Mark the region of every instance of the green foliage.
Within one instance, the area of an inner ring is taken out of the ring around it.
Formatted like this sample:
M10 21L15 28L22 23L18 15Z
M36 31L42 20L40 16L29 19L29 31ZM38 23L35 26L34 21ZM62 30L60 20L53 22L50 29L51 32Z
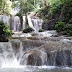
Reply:
M58 22L58 24L56 24L55 29L58 31L56 32L64 31L64 29L65 23L63 22Z
M0 15L6 14L7 15L11 15L12 8L11 7L11 2L8 0L0 0Z
M66 24L63 22L58 22L58 25L57 23L55 27L58 33L59 32L64 32L64 34L69 35L71 35L72 37L72 24Z
M72 23L72 17L69 22L71 25Z
M49 19L47 20L51 19L55 19L59 18L60 12L61 12L62 2L61 4L60 0L54 0L51 5L47 5L47 6L39 10L41 11L38 11L38 15L39 14L41 18L45 19Z
M38 11L38 14L40 18L44 19L48 19L49 20L54 19L65 22L65 23L69 23L69 22L72 17L72 0L53 0L51 4L52 5L49 5L39 10L41 11ZM49 7L48 8L48 6L49 6Z
M20 12L18 13L21 13L25 15L26 13L31 12L40 8L44 6L45 1L43 0L17 0L19 1L17 5L19 6ZM48 4L48 0L46 0L46 4Z
M2 22L0 22L0 41L4 41L8 38L7 37L13 36L11 35L13 34L11 30L10 31L8 26L9 25L7 25Z
M25 15L29 12L34 10L35 8L33 1L34 2L33 0L28 0L26 1L20 0L18 4L19 4L20 10L19 14L20 13L23 15Z
M65 28L65 30L67 34L67 35L71 35L72 37L72 24L66 24L64 30Z
M47 6L39 10L38 11L38 16L43 19L48 19L48 14L50 10L50 6Z
M72 0L66 0L63 5L62 12L64 16L63 21L66 21L64 22L69 23L69 21L72 17Z
M50 9L52 19L58 19L61 13L61 8L63 7L62 3L58 0L59 1L56 0L52 5Z
M23 17L21 13L18 13L14 16L17 16L22 19L22 17Z
M33 31L35 31L30 27L29 27L25 29L24 28L23 33L29 33Z
M39 29L39 32L43 32L43 29Z
M54 20L59 21L57 25L56 23L55 29L56 27L57 32L61 32L63 31L66 33L64 34L71 35L72 35L72 0L50 0L52 1L51 4L45 7L40 9L38 12L38 16L44 20L46 23L46 19L47 21Z

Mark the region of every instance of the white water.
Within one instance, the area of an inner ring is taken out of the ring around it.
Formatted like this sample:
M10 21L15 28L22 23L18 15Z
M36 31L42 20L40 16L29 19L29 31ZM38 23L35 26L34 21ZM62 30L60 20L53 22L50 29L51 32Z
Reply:
M40 30L38 29L42 29L42 25L43 21L42 19L33 19L31 20L33 24L33 25L37 32L38 31Z
M15 16L14 19L14 28L13 26L14 30L15 31L20 31L20 18L17 16Z
M50 31L39 32L35 31L31 33L26 33L18 32L14 32L14 36L13 34L12 37L32 37L33 33L34 34L39 37L43 37L41 38L45 37L49 37L57 35L56 31L54 30Z
M4 15L0 15L0 21L2 21L7 24L10 28L11 30L19 32L21 29L20 18L17 16L12 16L12 17ZM29 26L35 30L36 31L37 31L42 28L42 23L44 22L40 19L31 19L28 15L28 20ZM22 24L23 28L22 26L23 29L22 30L26 28L26 23L25 16L23 16L23 26Z
M31 21L31 19L28 15L28 20L29 26L35 30L36 32L35 25L34 27Z
M49 59L49 64L52 60L53 65L51 64L53 66L46 65L48 64L47 57L48 57L46 51L44 49L38 50L36 50L36 48L44 44L42 43L41 45L39 41L35 43L36 42L31 41L33 42L30 41L26 42L28 41L23 41L17 39L13 40L10 40L7 44L6 42L4 43L1 42L0 45L0 72L72 72L72 68L67 67L61 68L64 66L60 67L54 66L56 62L55 63L56 58L55 57L57 56L53 56L56 55L56 54L53 55L53 53L50 60ZM34 19L28 18L29 24L31 27L37 31L42 28L42 21L38 19ZM12 21L12 27L14 31L19 31L20 29L20 21L19 17L15 16L16 17L12 17L13 18ZM38 33L37 32L38 36L43 37L49 37L56 34L56 32L54 31L45 31L47 32ZM8 16L0 16L0 20L4 21L7 25L11 26L9 24L9 19L10 17ZM32 34L28 33L30 34L24 34L24 35L20 33L19 35L17 34L17 37L32 37ZM23 16L23 29L25 29L25 16ZM62 53L65 55L65 60L67 57L66 58L67 54L63 51ZM62 41L68 43L66 42L69 42L69 40L66 41L65 39ZM38 64L39 62L40 66L36 66L37 64ZM31 67L31 63L33 64L34 66L32 66ZM35 56L35 50L37 51ZM28 58L31 57L31 60ZM65 66L66 66L65 62L66 63L64 60L65 64L64 62ZM29 63L30 65L28 65L28 61ZM16 35L14 36L15 38L16 36ZM56 51L52 52L54 53ZM36 62L34 63L32 63L32 62ZM71 56L70 57L71 59ZM34 61L31 61L32 60Z
M60 67L54 66L55 64L51 66L47 65L48 61L49 61L50 64L52 60L54 64L56 62L54 62L56 58L55 57L56 54L52 54L52 56L50 58L52 59L48 60L47 61L47 57L48 57L46 52L44 48L40 47L42 48L38 50L37 47L43 46L42 45L46 42L42 43L43 41L42 42L36 41L24 40L22 41L18 39L14 39L12 40L8 41L10 42L3 42L5 43L1 42L0 43L0 72L72 72L72 68L68 67L64 67L62 66ZM35 64L33 65L34 66L29 65L28 66L29 57L31 57L31 60L29 60ZM63 51L62 55L64 53L65 58L67 58L68 57L66 53ZM42 65L39 66L36 66L38 62ZM52 51L50 52L54 53L57 51ZM37 58L39 58L40 56L41 60ZM62 57L62 56L60 53L61 57ZM65 60L64 62L66 63ZM31 61L32 60L34 61ZM35 60L35 63L34 62Z
M0 15L0 21L2 21L8 25L10 28L10 21L9 23L10 19L10 16L2 15Z

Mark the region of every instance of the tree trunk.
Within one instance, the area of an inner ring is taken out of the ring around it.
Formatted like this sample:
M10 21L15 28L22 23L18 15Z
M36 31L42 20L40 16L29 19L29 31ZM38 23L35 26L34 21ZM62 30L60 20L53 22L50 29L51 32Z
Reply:
M28 22L27 13L26 15L26 28L30 27L29 26Z
M23 29L23 18L24 17L20 18L20 22L21 26L20 30L22 31Z

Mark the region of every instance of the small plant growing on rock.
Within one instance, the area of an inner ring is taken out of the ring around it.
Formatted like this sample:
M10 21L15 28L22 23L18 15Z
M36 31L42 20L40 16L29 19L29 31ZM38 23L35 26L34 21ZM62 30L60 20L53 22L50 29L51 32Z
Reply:
M55 28L57 31L58 32L64 31L65 24L63 23L65 22L58 22L58 24L56 24Z
M43 32L43 29L39 29L39 32Z
M35 30L30 27L28 27L22 31L24 32L22 33L29 33Z

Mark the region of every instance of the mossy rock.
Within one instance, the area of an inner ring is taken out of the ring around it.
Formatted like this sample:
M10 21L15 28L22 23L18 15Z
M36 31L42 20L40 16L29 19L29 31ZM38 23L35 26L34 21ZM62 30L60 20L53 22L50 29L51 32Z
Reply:
M25 29L24 28L23 33L29 33L35 30L30 27L29 27Z
M39 29L39 32L43 32L43 29Z

